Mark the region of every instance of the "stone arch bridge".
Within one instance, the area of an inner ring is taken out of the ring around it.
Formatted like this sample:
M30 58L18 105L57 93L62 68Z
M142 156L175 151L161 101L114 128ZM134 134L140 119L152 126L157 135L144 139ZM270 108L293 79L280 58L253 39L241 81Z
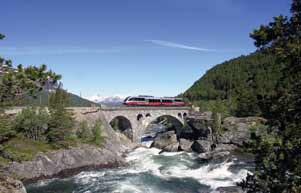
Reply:
M103 108L95 107L73 107L67 108L73 111L76 119L80 121L83 120L87 120L88 122L92 122L98 119L104 119L107 123L108 126L111 121L117 117L122 117L128 121L132 130L132 140L135 142L139 142L142 136L150 123L163 116L169 116L174 118L180 122L180 123L184 124L184 119L188 114L190 110L190 107L127 107L124 106L120 107L101 107ZM17 107L7 111L6 113L11 114L15 114L21 111L25 107Z
M145 130L149 125L150 123L163 116L168 116L172 117L176 119L183 124L184 124L184 118L188 115L190 108L188 107L116 107L111 108L113 107L109 108L102 108L101 110L107 122L109 123L114 119L117 117L122 117L128 120L130 124L132 131L132 140L136 142L139 142L142 135L145 131Z

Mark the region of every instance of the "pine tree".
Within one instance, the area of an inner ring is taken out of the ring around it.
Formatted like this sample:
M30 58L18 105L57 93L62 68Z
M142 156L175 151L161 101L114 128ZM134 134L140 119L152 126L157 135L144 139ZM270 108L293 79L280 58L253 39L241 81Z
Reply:
M45 139L44 135L48 127L49 118L49 114L48 113L45 109L41 108L38 109L33 107L26 107L28 108L22 110L22 112L17 115L14 121L14 129L19 133L21 133L26 137L33 140L43 140Z
M7 115L5 115L5 109L13 105L20 99L26 95L29 96L34 96L35 93L43 88L44 84L50 79L55 83L61 78L61 76L51 71L47 71L46 64L39 67L31 66L25 68L21 65L16 66L18 67L13 66L12 61L0 57L0 143L7 140L15 135L15 131L12 129L11 121ZM6 36L0 33L0 40Z
M267 104L274 104L270 106L269 112L273 115L271 123L279 128L276 135L272 133L266 136L256 136L253 145L252 151L256 156L256 172L252 175L248 175L247 179L239 184L250 192L284 192L297 193L301 192L301 0L293 0L291 8L292 17L289 19L283 16L274 17L274 21L266 25L262 25L259 29L254 31L251 36L255 41L255 45L266 52L271 52L276 55L277 63L284 63L283 73L283 77L279 80L275 96Z
M101 144L102 136L101 132L102 124L101 120L97 120L94 125L93 130L92 128L94 138L93 139L93 143L97 145L98 146L102 145Z
M68 139L70 138L73 131L74 124L74 120L71 112L70 112L65 108L68 106L69 100L69 94L65 91L62 89L58 88L50 97L49 112L50 113L49 128L47 134L47 138L50 144L51 143L57 147L64 147L68 146Z

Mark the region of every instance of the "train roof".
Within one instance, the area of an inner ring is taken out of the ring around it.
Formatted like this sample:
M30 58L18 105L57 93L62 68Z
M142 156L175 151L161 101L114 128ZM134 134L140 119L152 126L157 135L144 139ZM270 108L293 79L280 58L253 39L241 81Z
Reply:
M138 97L153 97L154 99L154 96L148 95L138 95Z
M166 96L162 97L158 97L147 95L139 95L137 96L130 96L126 97L126 99L131 98L146 98L150 99L148 98L157 99L162 99L177 100L183 100L183 98L175 97L170 97Z

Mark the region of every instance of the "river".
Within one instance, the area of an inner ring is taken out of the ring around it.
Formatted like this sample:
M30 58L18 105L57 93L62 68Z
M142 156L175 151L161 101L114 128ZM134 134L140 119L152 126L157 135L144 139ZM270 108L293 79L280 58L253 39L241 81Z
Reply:
M217 187L226 186L232 186L246 177L248 171L252 171L252 164L248 163L249 160L238 154L233 154L222 159L209 162L201 161L196 154L183 152L169 153L165 153L159 154L160 150L155 148L141 147L129 153L126 158L129 166L112 169L101 169L93 171L84 171L74 176L63 179L55 179L40 181L36 183L27 185L26 190L30 193L120 193L192 193L213 192Z

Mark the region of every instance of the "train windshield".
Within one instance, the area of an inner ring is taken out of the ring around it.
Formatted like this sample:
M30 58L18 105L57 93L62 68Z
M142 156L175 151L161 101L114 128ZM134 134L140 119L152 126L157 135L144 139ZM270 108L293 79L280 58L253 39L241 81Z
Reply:
M124 99L124 103L125 102L131 97L127 97Z

